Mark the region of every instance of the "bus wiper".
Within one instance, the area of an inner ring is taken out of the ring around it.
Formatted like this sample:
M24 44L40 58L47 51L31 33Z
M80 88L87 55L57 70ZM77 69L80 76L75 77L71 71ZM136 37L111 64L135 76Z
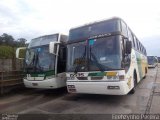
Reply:
M80 67L83 66L85 67L86 65L87 64L81 65L76 64L78 65L75 67L75 69L74 73L77 73ZM86 47L85 45L85 50L83 54L79 59L81 61L85 60L86 51Z
M29 73L29 71L34 69L35 57L37 56L34 54L33 58L30 64L29 65L25 63L26 73Z
M90 53L95 62L95 63L100 70L100 71L104 72L105 68L111 69L113 69L107 66L105 66L99 63L96 57L92 51L91 53L91 47L90 49Z
M98 61L95 55L91 52L90 52L93 59L94 59L95 63L102 73L103 71L104 73L104 66L98 62Z
M39 64L39 52L36 51L36 56L35 65L34 65L36 72L37 70L37 69L41 72L44 70L42 68Z

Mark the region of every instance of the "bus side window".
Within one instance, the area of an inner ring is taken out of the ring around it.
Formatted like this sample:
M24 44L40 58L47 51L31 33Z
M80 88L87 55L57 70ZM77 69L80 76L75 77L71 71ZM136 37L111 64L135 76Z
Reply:
M142 43L141 46L141 51L143 54L142 49Z
M134 35L132 34L131 33L132 37L132 42L133 48L135 48L135 44Z
M135 49L137 50L138 49L137 44L136 37L134 35L134 40L133 38Z
M142 52L144 55L144 47L142 45Z
M139 50L141 53L141 43L139 41Z
M141 53L141 43L139 41L139 50Z
M127 27L125 23L122 21L121 22L121 26L122 32L125 37L128 37L127 31Z
M136 37L137 50L139 51L139 43Z
M130 29L128 29L128 31L129 41L133 42L132 43L133 49L135 47L134 44L134 42L132 34Z
M57 69L58 73L61 73L66 71L66 47L60 45L59 54L58 62L58 66L57 68L58 70Z

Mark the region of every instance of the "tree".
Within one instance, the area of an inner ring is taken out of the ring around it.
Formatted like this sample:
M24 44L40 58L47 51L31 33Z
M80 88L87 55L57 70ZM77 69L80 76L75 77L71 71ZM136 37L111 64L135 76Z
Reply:
M24 38L19 38L18 40L17 38L18 44L18 46L25 46L26 45L26 41L28 41Z
M0 36L0 45L5 45L15 47L20 47L27 46L26 41L28 41L24 38L18 38L16 41L11 35L4 33Z
M1 44L9 45L10 46L14 46L14 38L12 36L5 33L4 32L1 36L1 39L0 37Z
M0 46L2 43L2 37L0 35Z
M16 63L15 52L17 47L26 46L28 46L24 43L27 41L25 38L20 38L16 40L10 35L5 33L3 33L0 37L0 60L1 58L6 59L12 59L12 69L15 70L16 68Z

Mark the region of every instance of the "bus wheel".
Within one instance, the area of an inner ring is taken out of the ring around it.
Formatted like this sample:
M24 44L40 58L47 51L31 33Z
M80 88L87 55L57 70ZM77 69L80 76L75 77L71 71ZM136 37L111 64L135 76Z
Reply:
M134 74L134 79L133 77L134 82L134 86L130 92L130 94L134 94L135 92L137 83L136 74Z
M147 70L147 68L145 68L145 76L142 78L145 79L146 78Z
M147 72L147 68L145 68L145 74L147 74L148 70Z

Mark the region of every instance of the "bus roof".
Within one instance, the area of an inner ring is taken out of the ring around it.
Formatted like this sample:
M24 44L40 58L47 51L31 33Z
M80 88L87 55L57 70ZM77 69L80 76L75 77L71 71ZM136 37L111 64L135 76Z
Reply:
M50 36L57 35L61 34L59 35L65 35L61 33L55 33L55 34L43 35L32 39L32 40L40 38ZM67 36L66 34L65 36Z

